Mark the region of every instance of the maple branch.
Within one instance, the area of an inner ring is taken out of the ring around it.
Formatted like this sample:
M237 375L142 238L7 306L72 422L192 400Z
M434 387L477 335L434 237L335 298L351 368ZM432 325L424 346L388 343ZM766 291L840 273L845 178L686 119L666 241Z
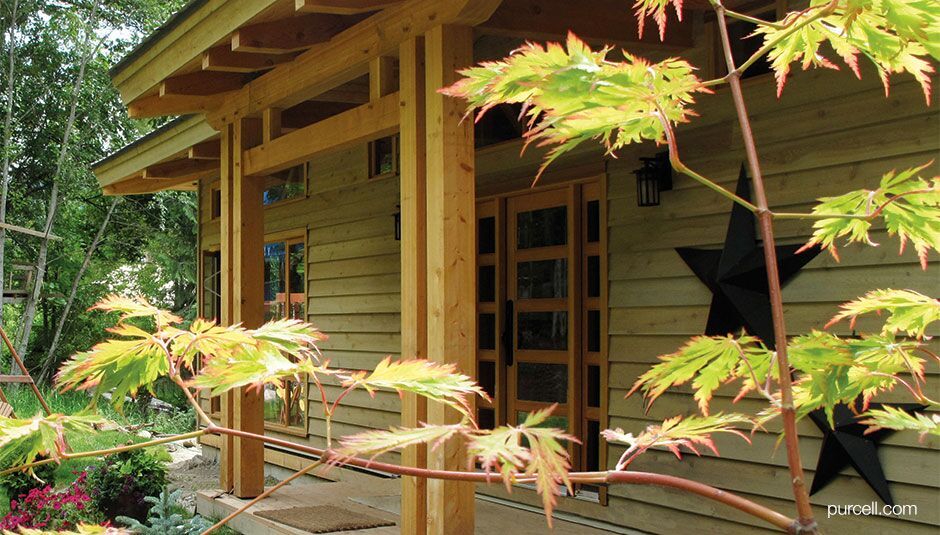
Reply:
M762 238L765 263L779 373L780 411L783 424L787 458L799 521L793 528L800 533L816 533L818 529L806 487L799 447L799 441L793 397L791 372L787 354L787 338L781 287L775 243L772 214L769 209L760 162L741 86L741 73L735 65L724 8L719 0L711 0L717 16L721 43L728 72L732 97L751 174L755 202L758 208L756 213ZM838 0L833 0L827 7L834 8Z

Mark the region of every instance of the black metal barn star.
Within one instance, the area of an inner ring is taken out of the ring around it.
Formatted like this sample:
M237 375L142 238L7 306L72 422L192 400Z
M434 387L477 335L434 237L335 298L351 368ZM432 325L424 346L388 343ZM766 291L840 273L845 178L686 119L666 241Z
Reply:
M851 465L881 499L886 505L894 505L888 482L884 474L877 452L878 445L894 431L889 429L881 429L865 436L867 426L859 423L859 417L847 405L841 404L834 408L833 419L834 427L830 427L824 411L820 409L812 412L809 416L823 433L823 439L810 492L811 495L828 485L847 466ZM927 406L918 404L892 404L887 405L908 412L923 410ZM871 403L869 409L881 409L885 404Z
M742 327L750 334L759 338L770 348L774 347L773 327L763 247L757 238L754 214L736 202L733 206L723 249L716 250L681 247L675 250L697 276L713 293L705 335L723 335L739 331ZM820 248L814 247L798 253L801 245L782 245L776 247L781 285L786 284L796 273L819 253ZM736 189L737 196L749 199L749 179L742 164Z

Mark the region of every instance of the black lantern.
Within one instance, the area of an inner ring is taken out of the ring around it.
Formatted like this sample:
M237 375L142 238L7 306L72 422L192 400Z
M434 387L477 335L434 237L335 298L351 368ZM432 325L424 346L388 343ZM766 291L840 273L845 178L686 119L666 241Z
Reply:
M394 237L396 241L401 241L401 214L400 205L396 205L397 210L393 217L394 217Z
M668 152L662 152L653 157L641 158L643 165L634 171L637 182L637 204L641 207L656 206L660 205L660 192L672 190L672 170L669 160Z

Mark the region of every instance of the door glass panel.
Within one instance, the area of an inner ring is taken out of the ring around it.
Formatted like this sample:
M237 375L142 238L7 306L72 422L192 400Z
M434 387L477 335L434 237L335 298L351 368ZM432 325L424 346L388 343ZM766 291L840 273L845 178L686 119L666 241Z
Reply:
M478 224L478 254L488 254L495 253L496 249L496 238L495 217L484 217L479 219Z
M568 430L568 418L564 416L554 415L550 415L544 422L536 426L540 428L552 428L564 430ZM517 421L520 423L524 422L529 413L521 411L517 411ZM525 446L529 443L523 439Z
M585 439L586 458L585 469L588 471L595 471L600 469L600 441L599 443L600 427L599 422L591 420L587 421L587 431Z
M553 207L524 212L520 212L517 216L517 249L523 249L561 245L567 244L567 206L561 206Z
M478 364L478 383L487 393L491 397L495 396L496 388L496 363L491 361L480 361Z
M591 243L598 242L600 237L600 225L599 202L598 200L592 200L587 203L587 241Z
M496 427L496 423L495 410L488 408L478 408L478 425L480 429L493 429Z
M481 302L491 302L495 301L496 286L495 273L495 266L491 265L487 266L479 266L478 283L478 290L479 294L478 299Z
M600 352L601 348L601 339L600 332L601 322L600 311L596 310L589 310L587 313L587 348L589 352Z
M600 297L600 260L599 256L589 256L587 259L587 297Z
M600 377L600 367L595 365L591 365L587 367L587 405L590 407L600 407L601 392Z
M517 262L517 294L519 299L548 298L567 298L568 276L568 266L567 259L553 259L549 260Z
M555 311L553 312L524 312L518 314L518 348L534 350L566 350L568 345L568 315L566 311Z
M517 399L549 403L566 403L568 386L568 366L564 364L553 364L522 362L517 362Z
M496 316L492 313L480 313L478 320L478 348L482 350L496 350Z
M285 272L286 252L284 242L277 242L264 245L264 298L265 320L279 319L285 317L286 307L286 289Z

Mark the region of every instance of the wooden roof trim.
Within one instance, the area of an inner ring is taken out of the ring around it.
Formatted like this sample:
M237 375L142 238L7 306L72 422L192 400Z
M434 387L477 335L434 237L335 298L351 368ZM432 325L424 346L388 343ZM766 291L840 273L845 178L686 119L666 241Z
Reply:
M286 108L311 99L342 84L368 73L369 62L376 57L396 54L400 43L443 24L477 25L488 19L500 4L500 0L409 0L388 8L341 32L328 42L313 46L290 63L280 65L230 95L216 112L207 114L210 124L223 124L231 121L233 117L257 114L270 107Z
M389 7L402 1L403 0L295 0L295 6L296 10L301 12L324 13L348 15L380 10Z
M119 64L120 68L112 72L113 80L125 103L129 103L144 95L188 62L199 59L202 53L228 38L232 31L250 21L276 3L277 0L207 0L189 11L168 30L160 33L158 38L146 41L143 51L132 53L133 60Z
M181 121L170 128L155 135L147 137L97 164L92 168L102 188L126 181L140 178L144 169L182 153L186 153L190 147L214 138L218 134L202 117L194 116Z

